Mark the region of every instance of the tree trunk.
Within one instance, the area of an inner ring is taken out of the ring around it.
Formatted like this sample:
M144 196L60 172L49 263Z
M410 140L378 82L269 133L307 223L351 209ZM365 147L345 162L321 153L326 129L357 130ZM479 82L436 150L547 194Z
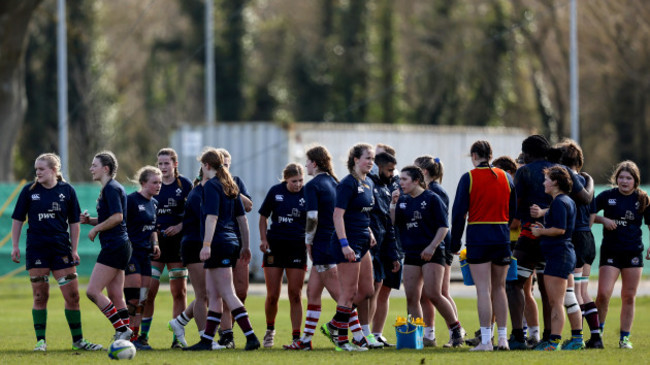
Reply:
M13 159L12 152L19 129L22 123L27 105L26 100L24 72L24 53L26 46L28 27L32 14L42 0L5 0L0 3L0 116L0 128L3 132L0 135L0 157L0 181L13 180Z

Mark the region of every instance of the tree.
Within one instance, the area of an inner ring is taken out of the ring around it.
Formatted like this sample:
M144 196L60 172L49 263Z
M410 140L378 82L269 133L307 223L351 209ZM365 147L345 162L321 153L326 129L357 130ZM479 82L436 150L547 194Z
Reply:
M28 25L35 10L43 0L7 0L0 2L0 116L0 128L3 132L0 136L0 154L5 157L0 160L0 180L9 180L13 178L13 164L12 153L17 135L22 123L27 105L25 92L24 63L24 54L27 44Z

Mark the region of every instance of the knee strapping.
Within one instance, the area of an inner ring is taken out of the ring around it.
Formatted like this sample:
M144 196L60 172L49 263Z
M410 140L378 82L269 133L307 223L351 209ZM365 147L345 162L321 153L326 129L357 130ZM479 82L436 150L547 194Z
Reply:
M158 268L154 267L152 267L152 276L151 274L152 279L157 280L159 281L162 273Z
M564 305L566 309L568 314L574 313L575 312L580 311L580 308L573 288L567 288L565 295Z
M522 266L518 266L517 269L517 273L518 277L526 278L527 279L528 278L533 274L533 270Z
M170 280L181 279L186 279L188 276L188 270L185 268L175 268L170 270L169 270L168 274Z
M48 283L49 281L49 275L44 275L40 276L30 276L30 281L33 283L43 282Z
M60 287L64 286L68 284L74 280L77 279L78 275L76 272L75 273L71 273L57 279L57 281Z
M139 299L139 303L143 304L146 300L148 295L149 288L140 288Z

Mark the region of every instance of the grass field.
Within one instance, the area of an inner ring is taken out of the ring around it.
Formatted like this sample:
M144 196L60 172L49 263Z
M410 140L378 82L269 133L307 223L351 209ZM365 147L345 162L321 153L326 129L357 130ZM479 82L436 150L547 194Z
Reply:
M281 301L279 314L276 323L276 344L274 348L250 352L241 350L245 341L240 331L235 329L237 349L214 352L190 353L168 349L172 338L165 325L171 317L171 298L168 292L163 292L159 295L150 341L156 351L140 351L132 362L139 364L203 364L216 361L225 363L260 364L276 363L297 365L338 364L390 364L479 363L547 364L551 361L562 361L557 364L588 364L613 363L636 364L647 363L650 346L650 297L638 298L632 340L635 350L618 350L618 316L620 312L620 298L613 299L605 335L605 350L595 351L544 353L530 351L520 352L469 353L467 347L453 350L440 348L426 349L420 351L387 349L360 353L336 353L325 337L318 333L315 338L315 350L311 352L288 352L281 349L281 345L290 342L290 330L287 300ZM48 314L47 353L34 353L32 349L35 342L31 313L32 299L30 286L24 278L15 278L0 282L0 364L100 364L109 362L106 352L90 353L81 353L70 350L71 339L63 313L63 299L56 285L52 283ZM112 328L107 320L85 296L82 289L81 301L84 336L90 340L108 346L113 333ZM261 340L265 329L264 298L258 296L247 299L246 307L251 315L253 326ZM478 328L475 299L457 299L461 321L470 333ZM392 299L385 335L391 341L396 340L392 323L398 314L405 315L405 299ZM448 335L442 319L438 316L436 329L439 345L447 341ZM325 300L321 323L333 315L335 306L331 300ZM187 337L190 344L199 340L196 328L192 322L187 328ZM566 327L564 337L570 334Z

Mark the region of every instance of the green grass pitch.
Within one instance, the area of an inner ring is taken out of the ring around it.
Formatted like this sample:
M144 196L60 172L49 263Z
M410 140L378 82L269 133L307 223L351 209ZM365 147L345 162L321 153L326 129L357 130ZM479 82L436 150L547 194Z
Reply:
M315 350L310 352L290 352L282 350L281 345L290 342L290 324L288 314L288 301L282 299L276 325L276 344L274 348L248 352L242 350L245 341L239 329L235 328L237 349L198 353L191 353L169 349L172 334L166 329L166 323L171 317L171 298L168 292L161 292L156 303L156 311L150 337L154 351L139 351L132 364L202 364L219 362L225 364L283 364L287 365L348 364L450 364L455 363L476 364L548 364L551 360L561 364L596 364L607 363L638 364L647 363L650 346L650 297L637 298L636 316L631 339L635 346L633 350L618 350L618 318L620 311L620 298L612 299L605 335L605 350L546 353L529 351L519 352L469 353L467 347L458 349L428 348L420 351L387 349L358 353L338 353L321 333L317 333L314 342ZM111 362L105 351L93 353L70 351L71 340L63 312L63 300L57 285L52 282L48 310L47 340L48 350L45 354L32 352L35 341L31 314L32 298L31 289L25 277L19 277L0 282L0 364L99 364ZM86 297L83 288L81 294L82 317L84 334L87 339L108 346L113 333L112 328L107 320ZM264 297L254 296L248 298L246 305L252 320L253 326L261 341L265 329ZM469 333L478 328L475 299L457 299L461 321ZM393 323L397 315L405 315L405 298L396 298L391 300L391 307L384 333L391 342L395 340ZM436 317L436 330L439 346L448 340L448 333L440 316ZM335 305L331 300L324 299L321 323L333 316ZM199 340L195 325L191 323L187 328L187 340L191 344ZM567 323L563 338L570 335Z

